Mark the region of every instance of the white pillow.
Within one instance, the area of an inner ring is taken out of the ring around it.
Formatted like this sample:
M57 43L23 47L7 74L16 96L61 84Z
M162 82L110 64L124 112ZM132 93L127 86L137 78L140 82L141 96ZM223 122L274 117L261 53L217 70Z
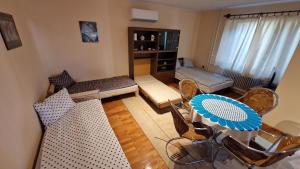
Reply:
M176 69L178 69L182 67L179 60L177 58L176 65Z
M71 98L67 90L65 88L45 99L42 103L38 103L34 104L34 107L38 114L44 126L46 127L58 120L61 117L65 114L72 108L77 104L71 99Z
M184 58L184 67L190 67L190 68L194 67L194 65L191 59L187 58Z

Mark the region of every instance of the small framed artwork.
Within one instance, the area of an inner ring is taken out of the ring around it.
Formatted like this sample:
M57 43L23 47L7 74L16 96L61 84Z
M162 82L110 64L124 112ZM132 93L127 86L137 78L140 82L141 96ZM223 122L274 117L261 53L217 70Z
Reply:
M22 46L22 43L20 38L14 21L12 15L0 12L0 31L6 47L7 49L8 50L16 48Z
M82 40L82 42L86 42L95 43L99 41L98 37L97 26L96 22L84 21L79 21L80 29Z

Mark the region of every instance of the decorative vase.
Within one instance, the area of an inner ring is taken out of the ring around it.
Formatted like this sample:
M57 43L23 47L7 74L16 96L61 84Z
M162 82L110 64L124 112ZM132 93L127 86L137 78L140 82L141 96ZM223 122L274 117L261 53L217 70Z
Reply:
M134 41L138 40L137 39L137 33L134 33Z
M151 35L151 41L154 41L155 40L155 36L153 35Z

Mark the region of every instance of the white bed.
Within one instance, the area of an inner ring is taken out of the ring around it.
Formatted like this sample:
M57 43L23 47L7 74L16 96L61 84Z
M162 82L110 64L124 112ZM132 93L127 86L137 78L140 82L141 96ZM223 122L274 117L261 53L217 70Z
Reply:
M196 81L199 87L203 92L208 93L212 93L229 87L233 86L233 82L234 83L232 79L226 77L219 74L209 72L201 70L201 69L193 67L179 67L181 68L177 68L175 74L175 78L179 80L186 79L192 79Z
M107 98L120 95L130 93L135 93L136 95L140 92L139 91L138 85L133 85L133 86L117 89L105 91L100 91L100 93L99 94L101 99L106 98Z
M180 93L178 92L174 89L166 85L160 81L154 78L153 76L149 75L146 75L142 76L137 76L135 77L135 81L138 85L140 87L140 91L148 98L159 108L164 108L169 106L168 100L172 101L175 104L180 103L182 99Z
M108 121L107 117L99 100L91 100L83 102L77 103L76 106L57 121L48 127L44 135L36 168L88 168L92 169L94 168L129 169L131 168L125 155Z

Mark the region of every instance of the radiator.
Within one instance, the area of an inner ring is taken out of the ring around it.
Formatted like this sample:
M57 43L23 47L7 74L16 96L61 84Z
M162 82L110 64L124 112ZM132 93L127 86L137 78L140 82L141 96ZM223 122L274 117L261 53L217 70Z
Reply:
M263 86L267 84L268 84L269 81L267 80L256 79L254 78L242 76L241 74L232 71L226 70L222 70L219 68L212 66L208 66L208 71L218 73L230 78L234 81L233 88L237 90L238 92L243 93L247 91L251 88L258 86Z
M221 73L225 76L229 77L229 78L233 79L234 82L233 87L244 92L253 87L259 86L263 86L269 83L267 82L269 81L265 80L257 79L249 77L245 77L241 75L238 73L226 70L225 70Z

